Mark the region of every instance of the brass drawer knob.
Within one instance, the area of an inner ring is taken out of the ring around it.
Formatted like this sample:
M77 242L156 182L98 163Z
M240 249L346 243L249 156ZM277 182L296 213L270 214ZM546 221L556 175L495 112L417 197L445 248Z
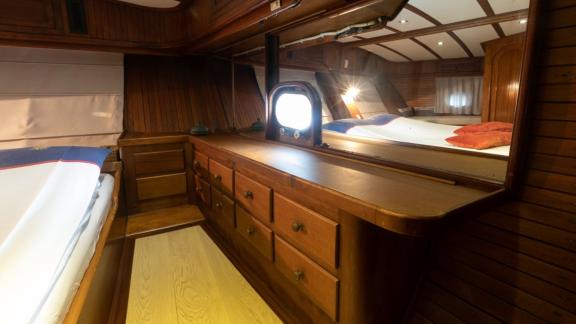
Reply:
M215 205L216 208L222 208L222 204L220 202L216 202Z
M291 227L294 232L299 232L303 230L304 229L304 225L303 224L298 222L294 222Z
M247 199L253 199L254 197L253 193L250 191L246 191L245 190L244 195Z
M194 169L195 168L198 168L200 164L199 162L195 160L193 164Z
M300 270L296 270L295 272L294 270L294 277L296 281L301 281L304 277L304 272Z
M255 229L253 227L249 227L246 229L246 233L249 235L253 235L255 233Z
M220 175L215 175L215 177L214 177L216 181L220 182L222 180L222 176Z

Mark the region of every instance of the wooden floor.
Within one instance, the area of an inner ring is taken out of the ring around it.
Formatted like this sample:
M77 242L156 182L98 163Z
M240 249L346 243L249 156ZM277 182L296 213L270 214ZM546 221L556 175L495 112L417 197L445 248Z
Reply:
M248 283L199 225L179 230L137 239L135 247L126 323L213 323L217 324L234 323L282 323L279 319L263 300Z

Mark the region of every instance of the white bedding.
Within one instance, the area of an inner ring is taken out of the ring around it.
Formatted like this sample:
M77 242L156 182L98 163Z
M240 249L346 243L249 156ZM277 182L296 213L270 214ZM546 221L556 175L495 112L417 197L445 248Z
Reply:
M0 173L0 255L0 323L30 323L43 305L63 270L89 220L88 210L100 175L100 167L95 164L77 161L55 161L2 169Z
M40 324L51 323L58 323L62 322L84 275L86 269L92 259L101 230L111 206L111 199L114 186L114 179L111 175L105 174L101 176L100 185L97 190L97 197L92 208L91 208L89 221L85 229L82 233L64 269L50 293L48 298L33 322Z
M510 146L503 146L480 150L457 147L445 141L446 138L457 135L453 133L460 126L455 126L433 123L401 117L399 117L383 125L369 125L355 126L349 129L346 134L355 136L395 141L461 150L478 152L503 156L508 156L510 148Z

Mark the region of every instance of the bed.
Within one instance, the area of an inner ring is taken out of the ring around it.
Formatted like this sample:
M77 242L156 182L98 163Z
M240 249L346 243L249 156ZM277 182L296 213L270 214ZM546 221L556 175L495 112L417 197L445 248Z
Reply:
M456 134L452 133L461 126L449 125L403 117L391 114L380 114L364 120L338 120L323 125L323 142L333 149L355 154L363 155L398 163L415 166L420 168L461 175L467 177L472 177L491 182L499 183L504 181L510 145L489 148L481 150L457 147L444 140Z
M82 304L85 286L90 284L93 274L92 268L97 264L116 211L119 180L119 165L115 168L108 164L104 167L115 176L103 173L101 169L110 150L97 148L67 147L53 147L44 149L21 149L0 151L0 209L2 213L0 220L0 263L2 267L0 274L0 323L59 323L67 319L70 305Z

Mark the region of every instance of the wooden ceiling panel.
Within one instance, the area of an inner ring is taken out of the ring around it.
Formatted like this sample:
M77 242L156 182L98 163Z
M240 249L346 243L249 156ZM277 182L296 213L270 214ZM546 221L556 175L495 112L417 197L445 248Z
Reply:
M387 26L391 27L402 32L420 29L429 27L433 27L434 25L426 19L418 15L407 9L403 9L393 21L388 22ZM406 23L400 23L405 19Z
M420 45L413 41L409 39L402 39L400 40L392 41L383 43L383 45L401 53L406 56L415 61L434 60L438 58L435 56L426 49Z
M423 43L431 49L442 57L442 59L461 58L468 57L467 53L461 47L451 36L446 33L440 33L436 34L428 35L416 37L417 40ZM441 42L441 45L438 43Z
M418 0L410 0L409 4L417 8L426 13L443 24L483 17L485 16L484 10L481 7L476 0Z
M405 57L401 55L400 55L393 51L381 46L374 44L373 45L369 45L363 46L361 48L381 57L389 61L394 62L408 62L409 60Z
M481 57L485 55L484 51L481 45L484 42L495 39L499 37L492 25L486 25L482 26L475 27L463 29L453 31L466 45L468 47L475 57Z
M520 10L529 8L529 0L488 0L492 8L496 14L506 12Z
M513 21L503 22L499 24L504 32L506 36L508 36L520 33L527 31L526 30L527 23L522 24L521 22L520 24L520 20L515 20Z
M181 1L171 0L117 0L124 2L138 5L143 6L155 8L173 8L179 5Z

